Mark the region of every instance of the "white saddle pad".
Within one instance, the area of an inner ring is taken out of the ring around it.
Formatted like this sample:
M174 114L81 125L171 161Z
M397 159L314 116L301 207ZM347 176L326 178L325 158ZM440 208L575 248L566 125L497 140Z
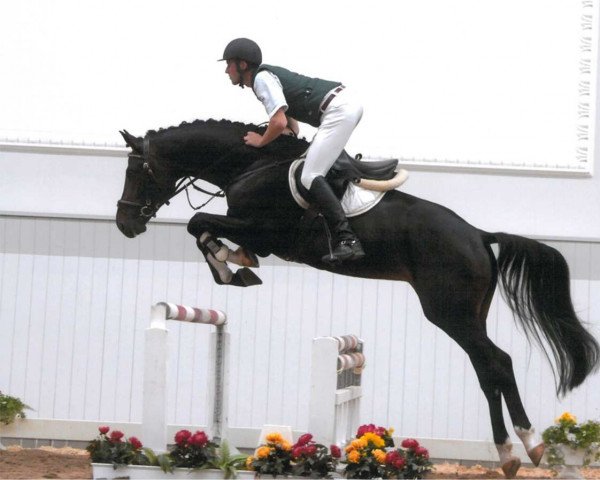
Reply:
M380 192L368 190L358 186L353 183L349 183L341 201L341 204L347 217L354 217L365 213L372 208L377 205L382 198L385 192ZM309 208L309 203L301 196L297 188L295 180L295 172L304 160L299 158L291 164L288 177L290 190L294 199L299 206L305 209Z

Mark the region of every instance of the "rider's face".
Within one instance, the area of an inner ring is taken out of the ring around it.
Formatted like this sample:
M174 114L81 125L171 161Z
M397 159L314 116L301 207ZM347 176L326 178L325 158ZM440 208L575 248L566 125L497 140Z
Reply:
M236 64L236 60L230 59L232 60L227 60L227 64L225 72L229 77L233 85L237 85L240 83L241 79Z

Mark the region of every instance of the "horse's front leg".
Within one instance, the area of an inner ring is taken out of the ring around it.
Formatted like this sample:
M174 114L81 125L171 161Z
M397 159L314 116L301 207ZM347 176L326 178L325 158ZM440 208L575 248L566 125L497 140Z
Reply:
M213 236L210 232L203 232L197 240L197 243L208 249L217 260L223 262L230 262L243 267L259 267L259 262L257 257L254 253L242 246L238 247L235 251L231 249L217 238Z
M202 213L198 213L189 221L188 230L196 239L197 245L204 255L213 277L217 283L238 286L250 286L263 283L248 267L258 267L258 260L256 256L242 245L250 232L254 229L254 223L248 220L242 220L226 216ZM241 245L237 250L233 251L219 240L219 236L229 239ZM245 268L232 272L227 264L228 260Z

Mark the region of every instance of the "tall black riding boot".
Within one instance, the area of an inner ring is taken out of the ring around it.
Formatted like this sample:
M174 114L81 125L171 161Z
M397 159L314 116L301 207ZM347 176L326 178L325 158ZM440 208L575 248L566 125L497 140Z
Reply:
M317 205L319 210L326 220L332 234L334 245L331 254L326 255L321 259L327 263L336 263L351 260L357 260L363 258L365 254L360 242L350 227L339 201L324 177L318 176L313 180L309 192L311 196L311 201Z

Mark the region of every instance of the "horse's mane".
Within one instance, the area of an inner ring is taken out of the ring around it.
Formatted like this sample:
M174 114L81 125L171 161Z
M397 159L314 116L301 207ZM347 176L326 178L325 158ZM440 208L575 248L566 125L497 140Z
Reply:
M180 132L191 135L200 134L209 130L221 130L237 139L240 138L240 147L247 150L253 148L244 146L241 140L248 131L254 131L263 134L266 130L266 126L261 126L223 119L221 120L210 119L206 120L197 119L191 122L185 121L178 125L156 130L147 130L145 137L156 140L169 136L174 133ZM258 150L266 155L274 155L278 157L289 158L300 155L308 148L309 144L305 139L286 135L280 135L274 142Z

